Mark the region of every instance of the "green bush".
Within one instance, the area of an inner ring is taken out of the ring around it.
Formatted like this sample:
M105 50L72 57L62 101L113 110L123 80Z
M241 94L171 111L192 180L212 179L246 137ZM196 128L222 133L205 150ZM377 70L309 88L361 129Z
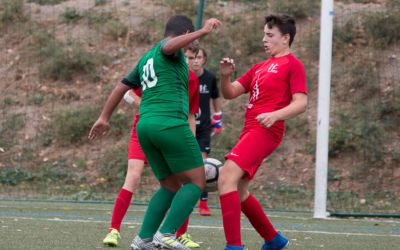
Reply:
M390 98L383 100L381 104L379 106L379 117L385 125L389 128L396 129L398 128L398 124L400 124L400 98L398 95L397 98ZM392 91L395 93L399 93L400 89L399 89Z
M307 17L313 16L319 13L320 5L320 1L300 0L295 1L289 0L283 0L279 1L273 1L272 4L272 8L275 12L288 14L298 19L306 18Z
M378 12L369 14L364 17L364 28L368 39L371 44L383 49L390 45L397 44L400 39L400 12Z
M39 92L33 92L28 95L28 101L27 99L28 104L33 105L31 104L35 105L39 105L42 104L45 98L43 93Z
M307 118L305 115L300 115L302 116L299 116L286 120L286 128L288 133L293 133L297 135L301 134L302 135L308 135L309 133L309 126Z
M16 185L24 181L29 181L33 179L32 173L28 171L21 168L17 168L4 167L0 168L0 182L1 184L12 185Z
M338 113L334 120L338 122L330 128L329 143L329 155L333 157L337 156L341 153L355 153L358 155L363 157L364 161L369 164L382 161L385 153L384 145L385 133L382 123L374 118L375 114L371 114L371 110L367 108L363 108L357 111L357 117L351 117L347 114L343 113Z
M5 97L4 97L2 105L3 107L7 107L13 105L15 102L12 97L7 96Z
M161 38L164 27L164 23L162 23L159 19L153 20L145 19L138 27L134 27L132 37L131 35L131 40L139 43L152 44Z
M28 2L35 3L42 5L56 5L62 2L66 1L68 0L28 0Z
M173 10L175 14L179 14L184 15L191 16L195 15L197 7L197 5L195 5L193 1L183 0L165 0L164 2L169 6L171 10Z
M73 76L77 74L84 74L89 76L93 80L99 80L99 74L96 70L96 66L103 63L99 61L103 61L101 57L95 54L88 52L81 47L77 45L73 45L68 47L61 51L61 57L58 56L59 52L55 50L52 58L50 58L54 60L42 64L39 73L41 77L51 78L55 80L59 79L64 80L72 80Z
M92 125L97 118L99 114L99 110L88 106L85 107L79 108L74 110L70 110L65 112L57 112L56 117L55 115L53 126L55 129L55 137L59 144L63 145L74 144L79 143L86 140L87 136Z
M80 143L87 141L87 137L91 127L97 119L100 114L100 109L89 106L84 106L79 108L63 112L57 112L52 125L54 129L55 138L60 145L64 145ZM131 124L131 117L123 114L114 113L110 122L111 132L114 135L119 136L123 134L127 134L130 132Z
M5 116L1 119L0 126L0 147L5 148L10 148L16 144L17 140L16 133L23 128L24 128L25 124L25 119L24 114L11 114L13 115Z
M98 26L99 30L101 28L104 23L113 18L112 15L112 13L108 11L87 11L83 14L88 21L88 24L91 26Z
M347 121L351 118L347 114L339 113L335 120L339 120L337 124L333 125L329 132L329 156L333 157L337 156L342 152L355 152L356 146L354 140L354 135Z
M99 177L106 180L107 185L120 186L122 185L125 179L126 172L127 168L127 154L126 145L114 147L107 151L104 155L99 162Z
M354 38L354 27L355 25L353 20L350 20L343 25L339 25L335 23L333 31L333 42L334 50L343 50L343 47L347 45L352 43Z
M361 100L365 98L371 98L375 96L379 95L380 91L379 80L377 75L378 67L375 63L377 63L368 58L364 58L360 57L356 63L355 61L351 69L352 80L350 82L350 87L357 90L359 94L359 99Z
M99 65L106 64L108 59L105 55L92 53L88 52L83 48L77 44L65 44L55 39L53 35L46 31L40 30L34 34L33 39L32 46L37 56L34 58L35 62L39 61L39 77L49 79L70 81L77 75L85 75L94 80L99 80L100 75L96 68Z
M400 11L400 0L386 0L386 6L388 10L392 11L396 11L396 12Z
M61 12L59 17L60 21L66 23L70 23L75 22L79 20L83 17L81 13L75 8L72 8L68 7L64 9L63 12Z
M128 29L127 25L126 25L119 20L117 19L111 19L106 22L103 27L102 32L110 37L115 40L117 40L122 37L126 36Z
M109 1L107 0L95 0L95 6L99 6L104 5Z
M310 32L306 33L304 40L302 42L302 46L303 46L307 49L307 53L310 57L310 54L314 59L318 59L319 58L320 42L320 30L319 26L315 26L311 28ZM301 53L301 49L299 52Z
M23 6L24 2L23 0L3 0L0 4L0 29L5 25L17 22L26 21L27 17L25 12L24 14Z

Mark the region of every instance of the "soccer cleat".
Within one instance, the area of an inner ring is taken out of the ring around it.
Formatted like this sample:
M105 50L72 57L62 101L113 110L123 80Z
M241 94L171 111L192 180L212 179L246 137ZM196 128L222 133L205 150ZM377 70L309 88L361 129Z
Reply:
M184 233L184 234L179 237L178 236L178 241L181 243L185 246L191 248L199 248L200 246L197 242L193 241L190 234L186 233Z
M132 242L130 246L130 249L133 250L157 250L157 249L152 241L153 239L151 238L143 240L138 236L136 236Z
M226 247L222 250L245 250L244 246L238 246L230 245L226 245Z
M200 215L205 216L211 216L211 212L208 206L208 205L207 201L204 201L200 200L199 205L199 211Z
M262 246L261 250L279 250L284 249L289 246L289 240L285 237L279 232L277 234L272 241L265 241L264 245Z
M106 236L103 241L103 244L113 247L116 247L118 245L119 241L121 238L120 234L117 229L112 229Z
M153 238L153 242L155 246L159 249L170 250L192 250L179 242L176 238L174 234L163 234L158 231L154 236Z

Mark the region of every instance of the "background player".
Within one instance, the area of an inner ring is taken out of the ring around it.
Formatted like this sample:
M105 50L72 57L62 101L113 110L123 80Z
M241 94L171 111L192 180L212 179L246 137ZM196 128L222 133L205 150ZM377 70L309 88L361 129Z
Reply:
M307 94L305 70L303 64L289 51L296 33L295 19L286 15L270 15L265 18L263 43L266 52L270 57L269 59L254 65L236 81L231 82L231 76L235 69L234 60L225 57L220 63L221 85L221 90L225 99L232 99L246 93L250 92L245 118L245 124L238 141L230 153L226 155L227 159L223 167L219 180L219 187L220 199L226 243L225 250L243 249L240 230L240 217L241 211L246 215L253 226L265 241L261 249L263 250L282 249L288 245L288 239L277 232L265 214L262 207L258 201L248 190L249 184L265 157L269 156L279 145L282 139L284 131L284 121L305 111L307 104Z
M188 65L196 74L199 78L200 88L200 111L196 116L196 138L199 144L203 159L206 159L211 149L211 132L215 135L221 131L222 127L222 113L220 106L219 92L215 75L206 69L204 67L207 61L207 54L204 48L200 47L197 53L187 50L185 53L188 60ZM204 216L210 216L211 212L208 206L208 192L203 192L200 199L199 208L199 213ZM211 118L210 102L212 101L214 113L211 121Z

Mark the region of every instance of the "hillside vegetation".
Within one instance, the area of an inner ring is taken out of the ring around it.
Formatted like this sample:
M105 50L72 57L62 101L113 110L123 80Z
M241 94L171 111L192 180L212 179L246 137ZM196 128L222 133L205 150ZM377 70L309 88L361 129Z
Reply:
M112 119L112 131L102 139L92 142L87 141L87 135L111 89L130 71L141 54L162 37L164 23L172 14L186 14L195 20L198 1L173 0L2 0L0 4L0 139L0 188L2 197L46 197L72 199L113 199L124 180L126 164L127 149L134 110L122 102ZM329 165L329 208L335 210L392 212L399 205L400 186L398 182L400 175L400 75L400 0L343 0L335 2L333 66L332 71ZM319 27L320 1L300 0L296 1L282 0L222 1L206 1L203 19L216 16L224 22L220 30L200 41L209 53L208 68L218 75L218 64L221 57L228 56L235 58L238 77L254 63L266 59L261 42L264 15L273 12L285 12L296 16L298 30L293 49L295 55L301 59L306 67L309 92L309 106L306 113L287 122L286 138L278 150L264 162L251 188L268 207L300 209L312 209L313 198L318 78ZM224 121L225 130L215 138L211 156L221 160L235 143L242 126L246 96L233 101L223 101ZM140 190L135 198L145 200L157 185L150 169L146 168Z

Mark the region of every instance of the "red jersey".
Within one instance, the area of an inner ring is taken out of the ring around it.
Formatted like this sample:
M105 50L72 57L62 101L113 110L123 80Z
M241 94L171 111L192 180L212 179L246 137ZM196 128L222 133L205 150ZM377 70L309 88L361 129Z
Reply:
M141 97L142 95L142 89L140 88L136 89L131 89L137 96Z
M259 114L267 112L272 112L283 108L289 105L292 99L292 95L296 93L307 93L305 69L303 65L292 53L281 57L274 57L260 63L254 65L244 74L237 80L250 94L246 109L244 129L256 126L261 126L256 119ZM277 132L284 132L284 121L278 121L270 128Z
M189 81L188 85L189 93L189 113L191 114L195 114L199 112L200 95L199 92L199 80L197 76L193 71L189 69Z

